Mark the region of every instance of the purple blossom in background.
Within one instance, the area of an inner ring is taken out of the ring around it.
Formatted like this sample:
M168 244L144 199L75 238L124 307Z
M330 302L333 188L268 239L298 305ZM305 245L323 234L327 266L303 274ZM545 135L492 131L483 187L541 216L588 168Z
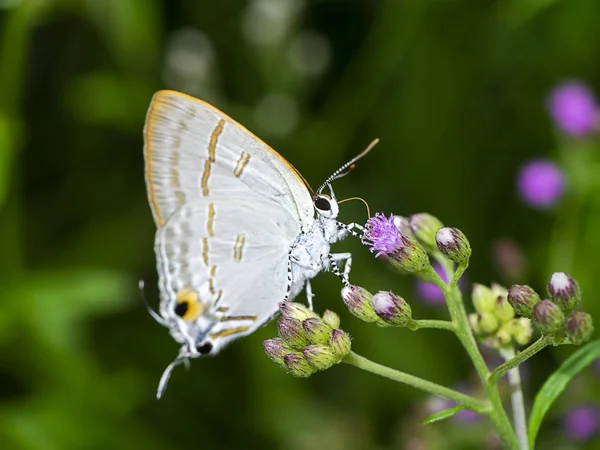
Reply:
M547 208L552 206L559 200L563 193L564 189L564 177L559 167L550 161L539 159L528 162L522 166L519 172L517 182L518 193L523 201L531 206L538 208Z
M434 284L430 283L426 283L422 281L418 280L416 286L416 290L419 297L427 303L434 305L440 305L444 304L444 296L440 288ZM444 281L448 283L448 279L445 272L441 266L441 265L437 264L433 264L433 268Z
M600 423L600 418L598 409L594 406L590 405L585 405L574 408L567 413L563 420L563 431L566 437L576 442L580 442L588 440L594 436L598 430Z
M577 137L584 136L592 132L598 123L599 119L598 107L593 92L585 84L578 82L566 82L555 87L550 94L548 100L548 109L552 119L557 127L565 134Z

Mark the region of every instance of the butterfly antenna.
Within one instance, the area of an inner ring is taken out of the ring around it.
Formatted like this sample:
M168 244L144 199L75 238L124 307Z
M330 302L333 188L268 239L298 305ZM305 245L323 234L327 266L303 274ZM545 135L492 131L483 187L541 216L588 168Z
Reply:
M321 193L325 187L333 181L342 177L348 174L354 167L356 162L359 160L372 150L372 149L379 141L378 137L370 143L365 150L364 150L358 155L343 165L332 174L320 187L317 191L317 193Z
M161 325L166 326L165 320L157 313L151 308L146 298L144 288L145 290L145 284L144 280L140 280L138 284L140 292L142 302L150 315L155 320Z

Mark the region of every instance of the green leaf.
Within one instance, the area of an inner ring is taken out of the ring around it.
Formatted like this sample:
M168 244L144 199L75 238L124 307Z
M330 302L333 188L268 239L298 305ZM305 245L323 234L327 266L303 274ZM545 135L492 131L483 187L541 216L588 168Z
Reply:
M553 403L564 390L569 382L584 369L600 356L600 340L595 340L585 345L563 362L559 369L551 375L536 396L530 417L529 430L528 434L530 447L533 449L535 440L542 421L546 413Z
M438 412L429 416L422 421L422 425L427 425L443 420L447 419L453 416L466 408L462 405L458 405L458 406Z

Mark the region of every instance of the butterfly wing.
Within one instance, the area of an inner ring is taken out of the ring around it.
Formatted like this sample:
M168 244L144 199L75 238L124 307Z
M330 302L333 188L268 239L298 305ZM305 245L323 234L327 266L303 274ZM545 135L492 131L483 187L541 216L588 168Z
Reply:
M267 145L234 120L205 102L175 91L159 91L154 95L148 112L144 131L145 143L145 170L148 195L155 222L159 228L183 205L198 198L218 195L254 199L258 196L277 202L306 230L313 222L314 213L311 196L306 183L293 166Z

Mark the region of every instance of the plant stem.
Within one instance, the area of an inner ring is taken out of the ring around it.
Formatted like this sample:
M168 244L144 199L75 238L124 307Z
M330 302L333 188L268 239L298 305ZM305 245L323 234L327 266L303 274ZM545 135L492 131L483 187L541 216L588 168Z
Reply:
M444 320L434 320L423 319L419 320L411 320L407 326L410 330L415 331L421 329L439 329L451 331L454 331L454 325L452 322Z
M521 450L529 450L529 447L527 431L527 422L519 367L518 366L508 371L509 386L511 395L511 400L513 415L513 423L520 446ZM509 349L500 350L501 356L507 361L515 357L515 352L512 347Z
M469 409L482 414L489 414L490 410L490 405L483 401L454 390L406 373L379 364L369 360L353 352L352 352L342 361L361 369L419 389L430 393L450 399L464 406Z
M488 415L493 423L504 446L511 449L519 449L518 441L502 403L497 385L488 382L489 370L480 352L469 324L461 293L457 286L460 277L468 266L468 262L460 265L455 273L447 270L447 265L445 265L450 283L446 284L431 267L429 276L433 276L438 287L443 291L457 337L465 349L478 373L492 408Z
M518 353L512 358L496 368L488 377L488 384L496 384L499 378L501 377L512 368L516 367L537 353L550 344L550 340L543 336L524 350Z

